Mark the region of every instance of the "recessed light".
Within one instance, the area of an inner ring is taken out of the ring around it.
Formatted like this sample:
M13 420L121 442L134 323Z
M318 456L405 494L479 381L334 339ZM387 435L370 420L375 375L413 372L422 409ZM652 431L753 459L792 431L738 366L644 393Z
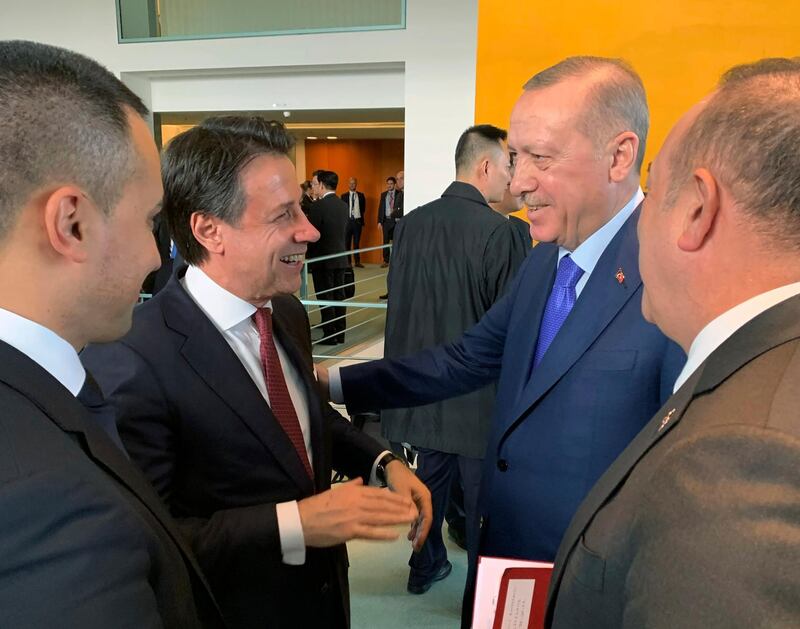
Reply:
M331 140L337 140L338 138L338 136L326 136L326 139Z
M306 139L309 140L316 140L318 139L317 136L307 136Z
M284 111L283 114L283 116L287 118L291 116L291 112L289 111Z

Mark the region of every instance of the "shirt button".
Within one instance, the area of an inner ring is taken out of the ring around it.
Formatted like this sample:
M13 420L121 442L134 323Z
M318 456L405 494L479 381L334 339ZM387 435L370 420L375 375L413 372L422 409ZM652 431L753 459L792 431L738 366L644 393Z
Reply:
M504 472L508 470L508 462L504 459L499 459L497 462L497 468L502 472Z

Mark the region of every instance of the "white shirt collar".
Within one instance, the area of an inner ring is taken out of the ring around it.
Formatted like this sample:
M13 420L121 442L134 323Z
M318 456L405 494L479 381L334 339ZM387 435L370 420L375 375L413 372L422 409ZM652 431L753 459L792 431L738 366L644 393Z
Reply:
M584 272L584 277L589 277L606 248L622 226L632 214L645 197L642 191L639 187L635 194L623 208L619 210L615 216L577 247L571 254L572 259ZM571 252L563 247L559 247L558 261Z
M332 194L335 194L335 191L331 191L329 190L324 193L321 198L324 198Z
M256 307L220 286L199 268L190 265L181 281L187 292L216 327L221 331L226 331L247 320L256 312ZM271 307L271 301L267 301L262 307Z
M74 348L65 340L49 329L33 321L7 310L0 308L0 339L25 354L48 372L76 397L86 379L86 373Z
M800 293L800 282L795 282L763 293L749 299L723 313L706 325L695 338L690 347L686 362L674 385L673 392L678 390L702 363L723 343L739 329L760 314L772 307Z

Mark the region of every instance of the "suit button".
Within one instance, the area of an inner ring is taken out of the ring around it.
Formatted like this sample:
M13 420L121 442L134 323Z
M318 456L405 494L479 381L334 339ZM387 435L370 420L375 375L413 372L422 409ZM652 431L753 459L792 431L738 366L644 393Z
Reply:
M497 468L502 472L504 472L508 470L508 462L504 459L499 459L497 462Z
M323 595L327 593L329 589L329 585L326 581L322 586L320 591Z

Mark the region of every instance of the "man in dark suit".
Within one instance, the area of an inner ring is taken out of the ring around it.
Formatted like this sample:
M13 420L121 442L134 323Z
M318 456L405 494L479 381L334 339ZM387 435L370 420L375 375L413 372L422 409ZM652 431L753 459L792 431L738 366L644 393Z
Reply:
M360 239L366 213L366 206L365 195L361 192L357 190L357 178L351 177L349 181L349 191L341 195L341 199L348 205L349 215L345 236L345 242L347 249L356 250L360 249ZM360 252L353 255L355 262L354 266L360 268L364 268L360 261Z
M533 76L512 112L509 141L514 169L510 192L525 200L534 238L547 244L537 245L526 259L507 294L461 340L404 358L355 365L331 374L333 399L344 399L352 412L368 408L418 405L462 394L498 380L498 392L483 472L481 511L483 518L480 549L481 554L552 561L567 525L585 494L668 395L684 355L642 316L636 228L642 194L638 183L649 116L643 86L634 71L622 61L592 57L572 57ZM472 602L468 591L463 622L468 627Z
M501 200L510 183L509 158L505 143L506 131L490 125L480 125L468 128L460 137L455 150L456 179L438 199L409 213L396 228L393 260L388 279L391 298L387 314L384 355L389 358L404 356L429 347L458 339L466 330L476 324L497 299L505 292L527 253L506 219L492 210L487 203ZM451 571L441 530L454 476L459 477L462 486L467 546L472 559L476 559L479 529L478 490L496 390L493 384L463 396L417 408L386 410L381 415L382 433L392 443L410 443L417 453L417 476L430 488L435 513L431 533L423 550L410 558L409 591L418 594L426 592L434 581L445 577Z
M675 393L597 483L576 514L560 548L552 579L547 616L547 626L565 628L701 627L705 628L796 627L800 625L800 322L800 68L796 60L770 59L729 70L716 92L689 111L671 132L652 168L651 185L639 224L644 315L688 351L688 360L674 387ZM739 264L744 251L748 264Z
M353 538L395 539L397 524L416 521L417 507L430 522L430 494L411 472L376 442L356 429L320 398L314 377L309 326L304 309L295 297L307 245L320 236L300 210L295 171L287 155L294 141L281 124L254 117L213 117L172 140L164 155L164 210L179 250L190 267L180 270L164 290L135 311L132 331L118 343L89 346L82 355L115 406L123 442L177 517L197 553L229 624L235 628L349 627L346 541ZM330 491L332 467L356 480ZM364 485L387 482L396 493ZM425 540L424 523L416 547Z
M335 192L338 185L338 175L333 171L319 170L314 173L312 181L317 199L310 208L308 219L320 234L319 239L309 247L309 258L316 258L345 252L348 248L345 239L349 218L348 206L336 196ZM345 270L350 266L348 256L342 255L308 265L313 277L315 293L318 300L345 301ZM342 344L345 340L346 318L347 307L343 306L320 306L320 313L322 322L323 338L315 343L330 345Z
M512 228L516 237L527 253L532 248L532 240L530 232L530 224L516 216L511 215L514 212L520 211L524 206L522 199L511 194L509 189L506 189L502 200L496 203L491 203L490 206L498 213L507 218L509 224Z
M148 111L137 96L96 62L63 49L20 41L0 43L0 281L0 537L0 625L17 628L222 627L223 622L201 573L162 502L122 449L113 419L76 353L88 342L114 340L129 330L132 310L144 276L159 265L151 228L162 197L158 153L144 119Z
M386 179L387 190L382 193L380 199L378 207L378 224L381 225L383 236L383 245L389 244L393 240L395 227L398 221L403 215L403 191L395 189L396 185L396 181L395 177L391 176ZM383 256L384 262L381 266L385 268L388 266L390 255L389 248L383 250Z

